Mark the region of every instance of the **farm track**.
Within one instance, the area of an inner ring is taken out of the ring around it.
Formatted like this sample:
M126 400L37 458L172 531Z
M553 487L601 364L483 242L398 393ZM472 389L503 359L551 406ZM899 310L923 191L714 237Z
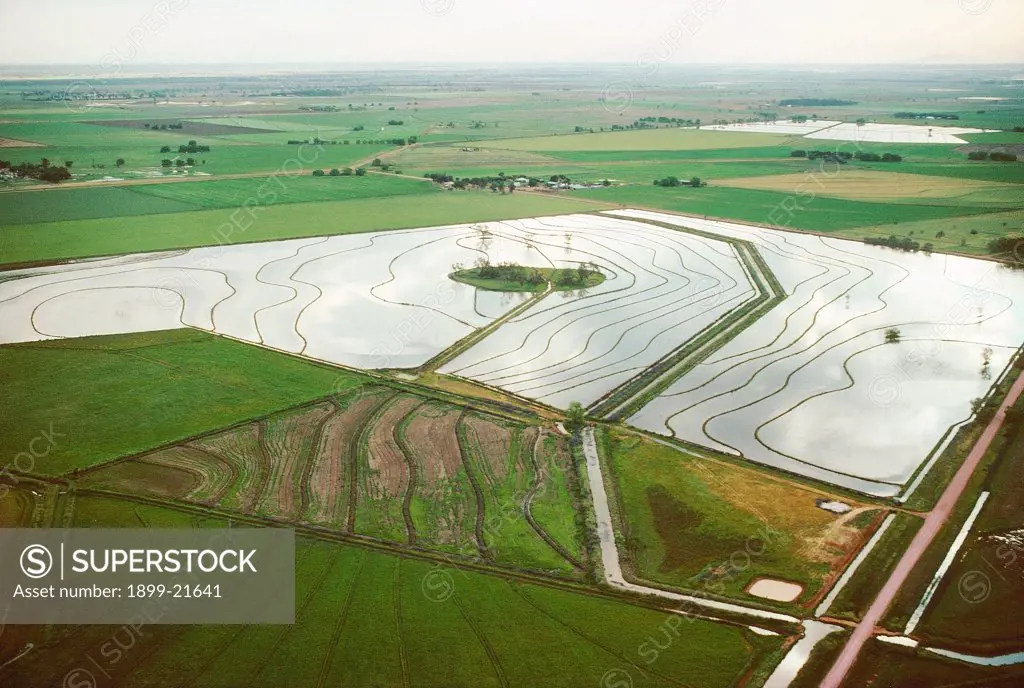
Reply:
M248 504L242 509L249 513L257 511L271 478L272 465L269 449L267 445L267 420L264 418L257 422L257 443L258 451L257 459L259 467L258 481L248 498Z
M300 502L297 513L298 518L305 518L309 508L311 499L310 482L315 466L315 459L323 441L323 436L328 423L343 411L332 397L331 402L333 410L319 422L310 440L309 450L305 458L300 476Z
M460 614L480 643L489 659L500 684L504 688L510 688L510 684L506 676L497 654L480 627L467 611L465 606L456 594L450 598L458 609Z
M356 507L358 502L359 482L359 456L363 446L369 447L369 438L375 424L398 394L396 393L379 400L370 410L366 416L361 427L355 433L354 442L348 442L349 450L346 457L349 471L349 495L346 525L347 532L355 534L356 518Z
M316 686L322 688L325 684L334 654L335 649L339 643L343 629L346 623L349 610L354 599L364 571L366 558L365 554L361 554L359 565L353 577L352 582L334 627L330 641L322 663Z
M583 563L576 558L550 535L534 518L531 511L532 502L536 495L545 487L543 480L546 476L546 472L541 469L537 459L537 450L543 439L543 431L538 428L530 456L533 472L533 484L524 499L522 507L525 518L533 530L557 553L578 570L585 572L586 568Z
M472 461L466 446L466 436L465 419L467 412L463 411L457 424L460 453L467 477L474 491L476 506L474 534L481 557L487 561L494 560L487 546L484 535L485 509L485 499L479 482L472 467Z
M402 512L408 535L408 544L414 547L417 543L417 534L411 513L411 504L417 485L417 477L418 471L414 453L409 445L405 436L405 429L408 424L415 416L417 412L430 402L424 400L415 407L398 423L394 425L392 433L395 441L404 457L408 472L408 480L402 504Z
M402 562L402 558L396 558L395 563L393 585L393 600L395 616L397 642L400 658L400 664L402 676L402 684L404 688L411 688L409 663L402 631L403 623L401 599L400 572Z

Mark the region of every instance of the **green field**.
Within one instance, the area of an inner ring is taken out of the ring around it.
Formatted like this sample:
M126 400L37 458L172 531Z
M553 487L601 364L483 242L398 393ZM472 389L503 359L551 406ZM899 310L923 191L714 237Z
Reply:
M31 472L53 476L179 440L360 384L361 377L194 330L176 330L141 334L85 338L0 346L0 370L19 372L5 377L4 392L0 401L0 454L10 460L18 453L28 451L32 440L47 431L55 434L47 455L35 458Z
M318 685L508 686L547 685L554 676L560 686L598 686L609 671L626 671L635 687L695 685L710 688L728 688L780 646L781 638L760 637L741 627L697 620L683 621L677 616L590 594L449 567L444 564L300 537L296 541L296 624L285 626L145 626L115 661L99 651L117 629L105 626L59 627L18 627L0 654L0 661L31 641L36 650L5 669L4 679L14 685L56 685L88 656L98 660L114 682L133 686ZM86 494L77 495L69 521L74 527L213 526L218 522L166 508ZM653 645L651 638L672 638L652 663L637 648Z
M772 134L739 133L674 128L629 131L576 134L553 137L540 137L479 141L474 144L481 147L525 151L553 152L558 151L637 151L660 150L693 150L742 148L782 144L788 137Z
M798 195L796 189L790 194L775 192L710 186L705 188L662 188L651 185L617 187L572 192L574 197L617 203L625 207L647 207L677 212L826 232L868 226L895 225L907 222L948 218L978 214L978 209L951 206L880 203Z
M752 470L710 459L697 458L628 433L605 432L602 443L602 457L609 469L605 482L612 482L618 533L626 546L619 552L633 577L655 584L738 598L748 602L766 602L744 592L750 583L763 575L802 584L804 591L794 604L810 606L826 577L861 541L865 524L849 519L838 525L834 516L816 507L815 499L826 494L782 479L762 479Z
M0 224L10 225L47 223L100 218L127 217L187 212L195 210L288 204L439 193L438 189L431 184L406 178L378 175L342 177L314 177L310 175L291 177L281 175L255 178L137 184L113 187L75 187L13 192L0 196Z
M389 197L271 206L253 216L239 208L164 214L144 218L117 218L56 222L43 225L12 225L4 228L5 248L2 259L8 263L40 261L237 243L485 221L595 210L595 205L571 198L522 194L500 195L487 192L450 192L415 196L409 203L397 203Z

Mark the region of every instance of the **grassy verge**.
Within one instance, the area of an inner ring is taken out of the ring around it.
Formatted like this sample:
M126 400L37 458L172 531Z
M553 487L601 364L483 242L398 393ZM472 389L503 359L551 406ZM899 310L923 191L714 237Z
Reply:
M858 621L866 611L904 553L923 522L921 518L909 514L899 513L885 534L864 560L858 570L838 595L827 612L828 616L854 621Z

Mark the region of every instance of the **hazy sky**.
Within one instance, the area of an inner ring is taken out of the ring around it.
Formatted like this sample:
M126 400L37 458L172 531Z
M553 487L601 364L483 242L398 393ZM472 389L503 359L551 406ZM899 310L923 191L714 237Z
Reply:
M1024 62L1024 0L505 0L0 0L0 64L81 63L89 65L145 63L428 62L517 62L558 61L759 63Z

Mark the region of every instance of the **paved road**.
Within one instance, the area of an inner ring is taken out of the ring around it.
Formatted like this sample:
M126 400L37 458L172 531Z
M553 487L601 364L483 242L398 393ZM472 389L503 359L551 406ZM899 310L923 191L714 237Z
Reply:
M978 465L1002 426L1007 408L1013 405L1024 390L1024 373L1015 382L1000 408L971 451L966 460L949 484L936 506L927 516L923 525L906 551L888 580L863 618L854 631L839 657L821 684L821 688L838 688L855 662L863 645L873 636L876 627L913 568L948 518Z

